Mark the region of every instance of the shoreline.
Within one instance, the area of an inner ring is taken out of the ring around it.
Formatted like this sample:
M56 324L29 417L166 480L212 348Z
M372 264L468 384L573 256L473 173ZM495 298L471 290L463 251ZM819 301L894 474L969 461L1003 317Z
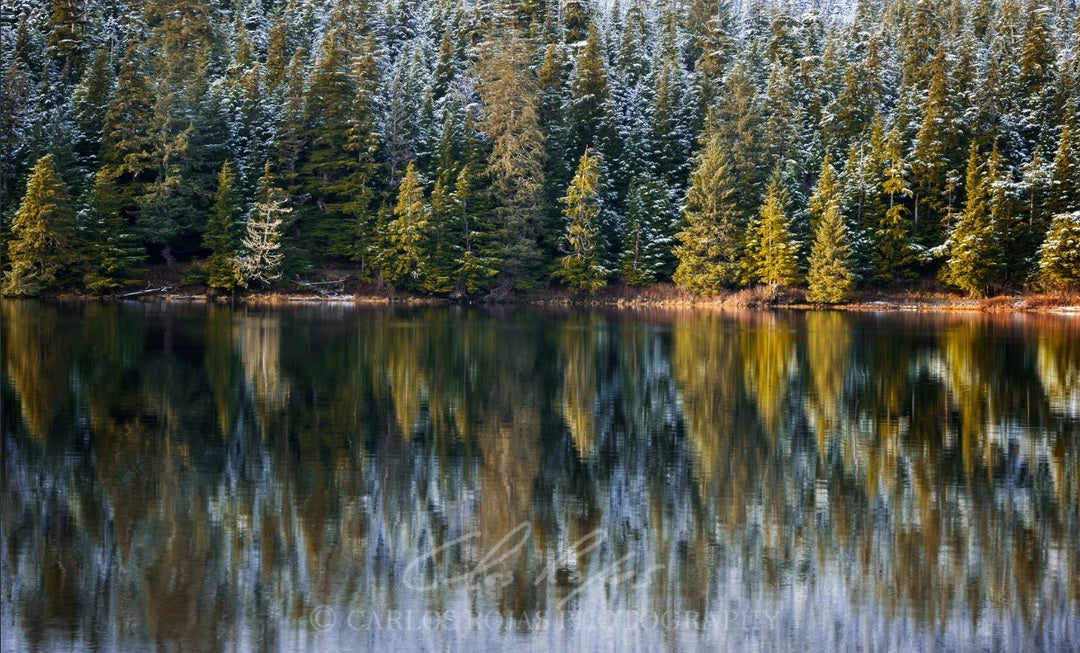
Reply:
M593 294L576 293L566 289L548 289L522 293L512 291L496 298L491 296L472 299L424 296L357 283L339 292L293 291L261 291L238 293L234 295L210 293L205 287L168 286L112 295L97 295L86 293L60 293L38 297L44 300L164 303L205 303L260 307L310 304L314 305L453 306L529 306L636 309L794 310L798 311L831 310L858 312L1046 313L1080 315L1080 292L1028 293L972 298L941 291L856 292L848 303L832 305L806 304L803 289L784 289L778 297L769 296L767 288L744 289L719 295L699 295L670 284L656 284L644 287L609 286Z

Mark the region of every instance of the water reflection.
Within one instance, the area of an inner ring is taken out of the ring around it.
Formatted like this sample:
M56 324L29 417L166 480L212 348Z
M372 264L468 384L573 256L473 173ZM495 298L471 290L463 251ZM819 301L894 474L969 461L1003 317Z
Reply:
M651 314L325 308L261 311L208 307L53 305L19 301L1 303L3 359L2 637L4 650L61 648L227 650L484 647L678 649L705 645L777 649L1067 648L1080 646L1080 324L1069 318L680 312Z

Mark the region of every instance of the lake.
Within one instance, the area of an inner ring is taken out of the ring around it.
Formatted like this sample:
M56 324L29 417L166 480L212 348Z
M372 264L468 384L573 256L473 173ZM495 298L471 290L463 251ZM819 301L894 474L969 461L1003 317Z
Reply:
M2 302L2 607L0 644L5 651L524 650L1077 650L1080 646L1080 318L1064 316L683 311L607 311L320 306L250 309L200 305Z

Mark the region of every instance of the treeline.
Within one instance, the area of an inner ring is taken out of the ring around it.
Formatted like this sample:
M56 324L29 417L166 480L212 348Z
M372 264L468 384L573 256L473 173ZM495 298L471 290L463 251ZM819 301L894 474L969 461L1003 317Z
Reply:
M827 14L813 3L589 1L468 2L444 0L338 1L53 0L10 3L0 17L0 196L4 294L33 294L66 285L105 293L136 281L151 263L190 262L188 279L222 289L268 286L316 267L351 267L364 279L418 292L455 295L534 289L551 282L593 291L612 281L643 285L667 279L705 294L753 284L807 284L810 301L841 302L855 286L896 286L931 277L972 295L1028 286L1071 286L1080 281L1080 22L1069 0L864 0Z

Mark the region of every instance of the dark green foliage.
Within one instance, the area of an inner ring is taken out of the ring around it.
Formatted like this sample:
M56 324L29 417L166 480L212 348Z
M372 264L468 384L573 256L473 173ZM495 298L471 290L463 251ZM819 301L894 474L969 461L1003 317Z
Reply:
M670 201L661 182L648 177L635 179L632 183L628 201L619 273L624 282L630 285L646 285L671 275L674 259L672 254L674 217Z
M237 222L240 212L240 199L237 192L234 168L227 160L222 166L217 179L217 186L209 219L203 235L203 246L211 251L205 265L207 283L210 287L230 290L237 285L240 280L236 257L239 240L237 229Z

